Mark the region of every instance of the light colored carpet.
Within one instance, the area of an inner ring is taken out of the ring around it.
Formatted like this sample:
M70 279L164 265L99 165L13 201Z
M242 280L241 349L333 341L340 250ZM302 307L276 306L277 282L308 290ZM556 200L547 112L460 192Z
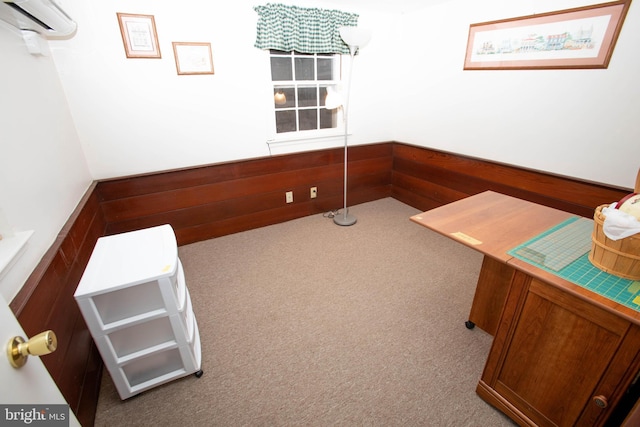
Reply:
M475 391L493 338L481 330L465 328L482 259L480 254L409 221L418 211L394 199L389 198L354 206L350 210L359 220L353 227L340 227L321 214L180 247L179 252L201 334L204 374L199 380L192 375L153 389L122 402L105 370L96 418L96 426L290 426L514 426L512 422L477 396Z

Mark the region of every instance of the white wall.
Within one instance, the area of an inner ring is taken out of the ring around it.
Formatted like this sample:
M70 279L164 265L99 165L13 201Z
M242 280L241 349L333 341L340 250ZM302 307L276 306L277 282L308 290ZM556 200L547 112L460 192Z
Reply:
M2 60L0 72L0 155L2 159L0 169L0 205L14 231L35 230L23 254L0 281L0 293L7 301L11 301L54 240L90 184L91 179L68 108L53 61L50 56L34 56L27 53L23 40L15 29L0 21L0 56Z
M607 70L462 71L469 24L579 6L600 0L529 0L521 2L502 0L473 1L467 0L433 1L434 7L420 8L420 2L407 2L415 9L403 14L385 12L382 2L351 1L287 0L300 6L334 7L360 14L360 24L374 29L373 39L356 60L350 111L351 145L393 140L460 153L617 186L632 187L640 157L640 126L635 117L640 110L639 87L640 58L635 52L635 41L640 39L640 8L633 3L610 64ZM66 0L65 8L79 22L78 34L54 55L93 177L103 178L269 155L266 141L274 132L267 54L253 47L257 15L252 7L267 2L240 0L224 4L200 0L184 0L179 6L150 0L98 2ZM126 59L115 12L150 14L155 16L163 59ZM171 41L204 41L212 44L215 72L214 76L177 76ZM273 154L341 145L340 139L291 146L272 146Z
M268 53L254 47L257 17L253 7L257 2L245 0L226 2L223 8L214 2L201 0L184 0L177 8L175 3L150 0L95 2L67 0L64 7L79 23L78 32L72 40L61 42L66 48L56 54L56 60L89 165L95 179L269 155L267 141L273 128L272 94ZM162 59L126 59L115 12L146 14L153 15L156 23ZM172 47L172 41L211 42L215 75L177 76ZM391 139L391 130L358 125L359 118L355 113L349 125L360 141L373 142ZM375 66L375 53L373 48L367 65L363 62L361 70L374 67L371 77L377 84L385 81L390 65ZM320 148L343 143L339 140L299 146L293 150ZM373 114L375 121L384 121L387 113L381 109ZM293 148L272 148L273 153L282 153ZM378 50L384 48L385 37L379 36ZM358 103L352 101L353 111Z
M294 2L303 6L337 7L360 14L360 25L374 28L373 40L356 60L350 115L351 144L363 144L391 139L619 186L631 187L638 167L640 144L634 144L640 130L632 115L640 110L635 81L640 63L632 44L638 39L640 12L633 4L608 70L462 71L469 24L584 5L584 0L510 2L505 0L489 0L481 3L464 0L435 1L435 6L404 13L389 13L361 4L306 0ZM97 3L69 0L64 5L81 26L76 36L56 58L90 168L95 178L102 178L268 155L267 141L273 130L267 54L254 48L256 15L253 1L241 0L221 7L202 0L187 0L177 9L173 4L142 0L133 4L123 1ZM116 19L116 11L155 15L163 59L126 59ZM171 45L171 41L207 41L212 44L215 72L213 76L177 76ZM338 146L339 140L274 148L274 153Z
M632 3L608 69L512 71L462 71L469 24L582 6L602 2L598 0L525 1L489 0L480 2L465 0L451 0L429 10L406 15L403 27L403 62L398 80L402 103L394 128L396 140L608 184L633 188L640 161L640 56L637 51L640 34L640 4Z

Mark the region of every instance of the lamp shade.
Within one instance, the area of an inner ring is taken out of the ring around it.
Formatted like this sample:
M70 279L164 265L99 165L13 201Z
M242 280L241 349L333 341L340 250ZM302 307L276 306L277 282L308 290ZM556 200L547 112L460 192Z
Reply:
M341 95L335 87L329 86L327 88L327 94L325 100L325 108L330 110L338 108L343 105L343 101Z
M362 48L370 41L371 37L371 30L358 27L350 27L348 26L339 28L339 32L342 39L349 47Z
M281 90L278 90L274 95L274 101L276 105L285 105L287 101L286 96Z

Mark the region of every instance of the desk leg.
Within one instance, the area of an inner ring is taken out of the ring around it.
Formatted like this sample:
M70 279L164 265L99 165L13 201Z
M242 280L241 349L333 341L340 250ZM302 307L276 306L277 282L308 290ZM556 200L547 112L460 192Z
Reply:
M466 323L466 327L471 328L477 326L492 335L495 335L511 281L513 273L513 268L504 263L485 255L483 261L476 288L475 294L468 321Z

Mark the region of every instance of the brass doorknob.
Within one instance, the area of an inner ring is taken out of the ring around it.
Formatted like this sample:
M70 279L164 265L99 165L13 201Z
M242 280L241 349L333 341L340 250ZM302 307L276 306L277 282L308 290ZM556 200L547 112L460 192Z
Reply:
M54 332L50 330L39 334L26 341L22 337L16 336L11 339L7 345L7 354L10 364L15 368L21 368L27 361L27 357L30 355L39 356L48 354L56 350L57 346L57 338Z

